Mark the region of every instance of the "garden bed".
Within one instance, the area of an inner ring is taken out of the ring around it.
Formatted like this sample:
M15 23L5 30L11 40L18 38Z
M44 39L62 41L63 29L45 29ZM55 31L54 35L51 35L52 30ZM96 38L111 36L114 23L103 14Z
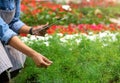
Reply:
M12 80L16 83L119 83L120 81L120 64L119 66L120 60L120 35L119 30L120 32L120 26L116 24L111 23L109 19L111 18L115 18L120 15L119 7L114 5L113 4L111 8L109 5L102 7L93 6L89 5L90 6L83 5L79 7L78 4L69 4L71 9L73 9L71 11L63 9L61 4L51 3L42 3L36 2L34 1L29 4L28 5L28 1L24 1L22 7L24 7L22 15L22 20L26 23L30 25L35 27L48 22L51 24L57 21L56 17L60 17L61 18L65 16L67 19L63 21L62 21L48 29L47 33L45 37L37 36L25 35L24 37L20 37L20 39L32 48L50 59L54 62L53 63L50 67L46 69L42 68L37 68L31 58L27 58L27 60L25 64L25 67L17 77Z

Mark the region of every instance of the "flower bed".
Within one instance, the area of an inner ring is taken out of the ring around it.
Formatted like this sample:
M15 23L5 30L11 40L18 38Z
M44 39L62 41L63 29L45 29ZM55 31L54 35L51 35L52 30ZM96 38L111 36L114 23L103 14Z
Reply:
M115 14L119 15L118 11L113 12L113 10L117 10L117 8L113 8L109 7L103 8L103 9L92 6L92 8L86 7L84 8L82 4L82 8L78 9L78 5L74 4L71 4L72 11L65 10L63 9L61 4L49 3L41 3L33 1L32 0L30 4L29 5L28 0L24 0L22 7L24 7L22 17L23 15L22 20L31 25L34 26L42 24L45 24L46 22L53 23L57 21L57 17L62 17L66 16L67 18L66 20L62 21L48 29L47 34L45 37L28 35L25 37L20 37L22 40L24 42L29 46L47 57L54 62L53 63L48 69L37 68L31 59L32 58L27 58L26 66L25 67L19 75L14 79L14 83L33 83L31 82L38 83L119 83L120 79L120 57L119 59L120 53L120 32L119 34L120 27L117 25L110 22L109 23L109 18L114 17Z
M96 24L81 24L77 25L73 24L71 24L67 26L55 25L51 26L47 31L47 34L52 35L58 33L60 33L64 35L69 34L84 33L88 34L88 36L90 32L95 33L93 34L97 34L101 32L108 31L115 32L119 32L120 30L120 26L118 26L115 24L104 25L102 24L94 25ZM21 34L21 36L28 36L25 34Z
M83 33L89 34L89 32L93 32L95 34L100 32L109 31L113 32L118 31L120 30L120 27L114 24L109 24L108 26L100 24L97 25L93 24L81 24L77 25L71 24L70 25L66 27L64 26L53 26L49 29L48 29L47 33L50 34L55 34L57 31L57 33L68 34Z
M29 35L28 37L22 37L22 40L28 45L37 51L41 53L46 56L53 61L53 65L46 69L38 68L37 68L31 59L32 58L27 58L26 66L25 67L22 71L17 78L14 79L14 82L17 83L29 83L33 82L38 83L64 83L95 83L93 82L97 83L101 82L102 83L107 83L116 82L116 83L120 81L120 65L119 67L120 60L119 56L120 46L120 34L118 33L112 33L107 31L102 33L96 34L90 33L89 35L83 34L65 35L61 34L47 35L44 37L37 36L33 36Z
M23 12L22 16L22 20L26 23L33 26L34 25L44 24L48 22L51 23L55 22L57 19L54 17L61 17L59 18L67 17L67 19L61 23L60 22L60 26L62 24L63 25L67 25L71 23L76 24L86 24L84 23L90 24L94 24L92 23L99 24L108 24L110 23L109 19L112 17L116 17L115 16L120 14L119 11L119 6L112 6L112 7L108 5L107 7L91 7L88 5L89 6L79 7L75 3L72 7L72 3L70 6L70 4L66 6L64 5L48 2L38 2L31 0L33 1L23 1L21 8Z
M79 7L78 4L73 4L73 3L68 5L64 5L48 2L37 2L33 0L34 1L23 1L22 4L22 8L21 8L23 12L22 16L22 20L27 24L35 27L36 26L43 24L46 24L48 22L50 24L54 23L56 22L58 17L61 18L65 17L66 19L57 23L57 24L53 26L47 31L49 35L50 34L53 34L57 32L65 34L70 34L82 32L83 33L88 33L90 31L94 31L92 32L97 33L99 32L108 30L111 31L119 31L119 26L115 24L111 23L109 19L115 17L117 15L119 15L118 6L114 6L110 7L108 4L106 8L104 7L91 7L91 5ZM83 2L79 4L81 5L84 4ZM116 10L115 11L115 12L112 11ZM97 4L99 4L98 2Z

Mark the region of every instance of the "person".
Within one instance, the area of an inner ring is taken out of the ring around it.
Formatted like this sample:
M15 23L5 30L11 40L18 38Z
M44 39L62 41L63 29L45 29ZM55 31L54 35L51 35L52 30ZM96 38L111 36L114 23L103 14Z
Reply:
M42 27L47 25L48 24L40 26L37 28L32 28L24 23L20 20L20 1L22 0L0 0L0 83L5 83L7 80L7 83L12 76L13 78L12 74L16 74L13 72L17 71L18 72L24 65L25 60L26 58L26 54L29 57L33 58L32 59L38 67L47 67L51 65L52 63L53 62L41 54L24 44L18 37L19 34L22 33L37 35L44 36L46 34L46 30L48 29L44 29L39 32L36 32L41 29L42 29Z

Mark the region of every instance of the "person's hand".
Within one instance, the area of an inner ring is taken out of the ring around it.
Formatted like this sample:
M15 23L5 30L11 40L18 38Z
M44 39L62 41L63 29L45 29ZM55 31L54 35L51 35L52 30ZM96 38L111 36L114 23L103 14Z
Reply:
M46 32L48 28L43 28L49 24L47 22L47 24L35 27L36 28L33 28L32 32L34 35L41 36L45 36Z
M40 54L38 54L32 57L32 58L35 63L37 66L38 67L45 67L45 68L51 65L52 63L52 61L51 61L44 56Z

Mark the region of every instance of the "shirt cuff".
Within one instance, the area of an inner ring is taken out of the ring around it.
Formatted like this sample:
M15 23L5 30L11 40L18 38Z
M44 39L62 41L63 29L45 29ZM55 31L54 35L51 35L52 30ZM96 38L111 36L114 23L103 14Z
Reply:
M11 28L11 29L17 33L19 33L20 28L24 25L26 25L20 20L16 22L15 22Z
M3 37L1 39L4 44L8 44L9 41L12 37L18 35L10 29L8 29L5 33Z

